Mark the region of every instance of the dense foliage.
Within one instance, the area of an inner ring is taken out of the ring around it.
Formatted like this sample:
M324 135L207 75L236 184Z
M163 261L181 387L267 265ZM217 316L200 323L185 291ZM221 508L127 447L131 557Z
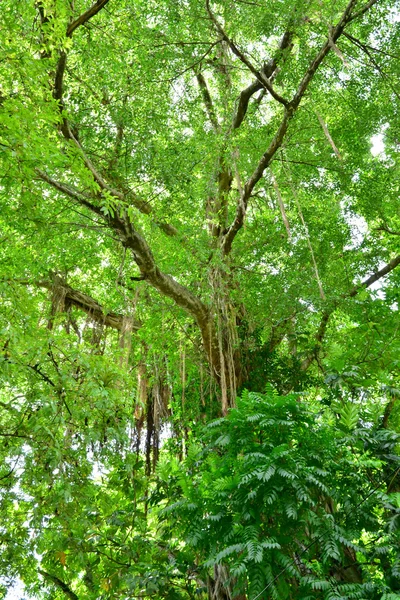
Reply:
M193 598L205 594L212 600L239 598L392 598L399 594L398 529L400 478L397 469L398 452L400 229L399 172L399 3L395 0L95 0L1 0L0 11L0 579L5 589L22 578L30 596L42 598Z
M183 540L193 550L192 561L199 566L195 574L206 580L210 576L207 567L229 567L219 575L223 582L229 582L238 595L246 592L250 598L263 597L281 599L294 598L327 598L391 598L391 592L400 592L400 569L399 538L400 496L392 486L399 468L398 444L400 436L371 421L371 410L353 403L331 403L329 408L316 401L293 395L279 397L270 391L266 396L246 392L228 417L211 423L201 437L201 444L191 446L184 467L166 457L158 466L159 485L171 502L160 512L165 523L164 536Z

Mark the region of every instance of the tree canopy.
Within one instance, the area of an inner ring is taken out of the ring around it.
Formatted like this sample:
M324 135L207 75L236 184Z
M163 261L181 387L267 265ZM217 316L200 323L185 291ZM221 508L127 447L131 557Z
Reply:
M392 0L118 0L29 0L23 3L2 0L0 11L0 363L0 573L6 586L16 577L22 578L30 594L43 598L191 598L206 593L211 600L239 598L395 598L399 592L398 522L400 483L398 455L400 228L399 171L399 3Z

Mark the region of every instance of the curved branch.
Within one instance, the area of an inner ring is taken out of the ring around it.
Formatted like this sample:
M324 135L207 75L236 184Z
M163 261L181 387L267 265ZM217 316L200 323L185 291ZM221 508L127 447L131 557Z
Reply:
M264 88L260 81L257 79L241 92L239 99L237 111L233 123L233 129L239 128L246 115L249 102L254 93ZM289 27L287 31L284 34L279 45L277 54L263 67L261 71L264 76L268 79L272 78L277 67L278 59L281 53L292 46L292 42L293 34L292 27Z
M209 0L206 0L207 11L218 32L219 32L221 36L228 44L232 51L239 59L253 74L260 83L262 87L266 89L274 99L285 106L288 106L288 101L275 91L270 81L263 72L258 71L244 54L229 37L224 30L212 12L210 6Z
M206 304L186 287L171 276L162 272L159 268L147 240L135 229L134 225L126 215L120 216L116 212L113 216L103 214L98 206L92 205L83 195L67 186L59 183L38 169L37 174L56 189L69 197L77 203L99 215L107 222L109 228L116 232L120 241L125 248L129 248L144 280L164 295L171 299L193 317L199 327L205 352L218 380L220 373L220 364L216 334L210 311Z
M312 363L318 356L324 338L326 334L328 322L331 316L339 306L340 301L336 301L331 309L324 311L315 339L315 345L312 351L303 361L300 368L304 371L307 370ZM341 299L351 298L356 296L361 291L369 287L374 283L395 269L400 263L400 254L394 258L384 267L376 272L361 283L353 287L349 292L342 294Z
M68 26L66 34L69 37L71 37L74 31L80 26L84 24L88 21L100 11L110 0L97 0L86 12L81 15Z

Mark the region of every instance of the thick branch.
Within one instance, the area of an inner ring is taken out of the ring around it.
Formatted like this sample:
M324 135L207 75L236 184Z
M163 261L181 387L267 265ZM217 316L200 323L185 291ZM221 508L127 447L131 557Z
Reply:
M89 315L91 319L101 324L121 331L124 323L124 315L110 311L106 312L101 304L88 295L81 292L73 288L67 284L59 277L55 276L53 280L40 280L34 283L34 285L50 290L53 290L55 286L63 290L66 305L74 306ZM138 330L142 323L135 321L132 326L134 330ZM30 282L25 282L30 284Z
M218 377L219 370L218 345L212 320L208 307L187 288L176 281L172 276L162 273L157 265L150 247L145 239L134 227L128 217L122 217L117 214L105 216L98 207L90 203L79 193L65 185L57 182L41 171L37 171L40 177L58 190L72 199L78 204L102 216L106 221L109 227L115 231L124 247L129 248L144 280L164 295L170 298L194 318L198 325L201 333L205 352L209 358L210 364Z
M66 67L67 55L65 51L62 51L57 65L54 86L53 97L59 101L60 109L64 108L62 100L63 96L63 80ZM90 8L67 27L66 36L71 37L74 31L81 25L85 23L95 15L107 4L109 0L97 0ZM67 125L65 119L61 128L65 135L64 129Z
M63 51L61 54L57 65L55 78L54 82L54 86L53 95L54 99L59 101L60 104L60 108L62 108L63 84L63 79L65 71L67 57L66 52Z
M54 584L66 594L70 600L79 600L79 598L71 589L68 585L56 576L50 574L45 571L38 569L39 574L41 574L45 579Z
M294 110L298 108L300 102L308 88L317 70L325 58L332 48L332 43L336 42L342 34L346 25L351 21L351 11L358 0L350 0L341 18L336 26L331 29L327 40L322 48L308 68L299 85L296 93L291 103Z
M381 427L385 429L387 429L389 424L389 420L396 402L398 399L398 394L393 391L391 392L389 402L386 404L383 416Z
M249 102L251 98L255 93L264 88L261 84L257 79L246 88L242 91L240 95L239 100L237 111L233 123L233 129L239 128L244 119L247 112Z
M66 34L69 37L71 37L74 31L80 26L84 24L88 21L100 11L110 0L97 0L86 12L81 15L74 21L68 26Z
M250 196L256 184L262 176L265 169L271 161L274 155L281 145L285 136L291 116L291 112L285 107L284 117L268 149L263 156L254 172L245 185L242 193L239 198L235 219L225 234L222 246L225 255L231 251L232 243L236 235L243 225Z

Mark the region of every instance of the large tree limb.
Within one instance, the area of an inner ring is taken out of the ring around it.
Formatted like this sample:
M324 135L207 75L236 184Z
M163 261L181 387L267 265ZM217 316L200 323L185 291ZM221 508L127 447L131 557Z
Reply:
M133 226L128 217L122 218L118 214L106 215L102 212L100 207L88 201L86 197L71 187L57 181L37 168L37 173L41 179L82 206L102 217L107 223L110 228L114 230L125 247L130 249L140 270L142 277L155 287L171 298L180 306L201 320L208 314L208 309L196 296L170 276L162 273L158 268L151 250L146 240Z
M340 299L333 304L332 309L324 311L315 338L315 344L312 351L303 361L300 368L304 371L307 370L312 363L317 357L320 351L323 340L326 334L328 322L332 314L333 314L340 304ZM368 288L374 283L395 269L400 263L400 254L394 258L384 267L376 272L359 284L355 286L348 292L341 295L341 300L354 297L361 291Z
M233 123L233 129L239 128L243 121L247 112L249 102L252 96L258 91L262 90L264 88L259 81L255 80L246 88L242 91L240 95L236 114Z
M39 574L43 576L46 580L54 584L71 600L79 600L79 598L71 589L68 585L56 576L49 573L41 569L38 569Z
M239 231L243 226L250 196L256 184L260 179L267 165L268 166L276 152L281 146L286 133L291 116L291 112L285 107L284 117L268 149L263 156L253 174L245 184L243 188L243 192L239 196L235 218L227 230L223 239L222 244L223 253L226 255L231 251L233 241Z
M243 192L238 199L236 213L234 220L228 229L222 242L222 246L224 254L228 254L231 249L233 241L238 232L243 226L249 200L254 188L263 175L265 170L269 165L277 150L281 147L287 131L290 119L293 117L315 74L334 44L343 32L345 27L350 21L352 16L352 12L357 0L350 0L337 25L331 28L327 39L325 43L309 66L302 78L294 95L290 102L285 102L284 115L276 133L264 155L260 159L258 164L244 186Z
M135 228L133 224L127 216L120 217L117 213L110 215L104 215L98 206L91 204L82 195L38 170L37 172L42 179L73 200L78 204L102 216L110 228L115 231L124 247L130 249L143 279L160 292L171 299L193 317L200 328L204 349L218 381L221 373L218 349L218 342L213 321L208 307L197 296L171 276L162 272L159 268L149 245L146 240Z
M126 316L112 311L106 311L103 306L90 296L75 289L70 286L58 276L54 276L52 280L39 280L33 283L35 285L52 291L56 287L62 290L65 305L69 306L73 306L84 312L91 317L92 320L98 323L115 329L119 331L123 329ZM138 330L141 326L141 322L133 321L132 326L133 330ZM31 282L24 282L31 285Z

